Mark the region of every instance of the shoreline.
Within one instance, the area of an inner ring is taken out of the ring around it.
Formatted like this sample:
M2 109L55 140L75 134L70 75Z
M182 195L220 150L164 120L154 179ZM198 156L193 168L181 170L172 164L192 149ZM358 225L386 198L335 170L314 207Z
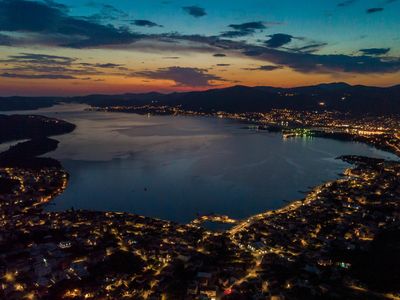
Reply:
M359 142L394 155L400 158L400 153L395 152L390 148L383 148L371 143L364 139L357 139L357 137L350 134L338 135L332 132L326 132L310 129L312 136L342 141ZM265 130L272 133L283 133L284 127L276 128L278 127L270 127L273 125L266 125L259 121L252 121L240 119L239 120L233 117L223 117L224 119L228 119L235 122L246 124L246 125L253 124L258 126L256 130ZM246 220L262 215L270 213L280 213L280 211L285 211L287 207L291 207L296 202L301 201L297 199L283 201L283 206L277 209L273 209L258 213L247 217L236 219L235 223L240 224L246 222ZM143 217L184 225L188 225L206 222L205 220L198 222L203 216L208 219L212 219L216 216L220 216L221 215L212 213L198 217L186 223L182 223L149 216L145 216ZM333 179L313 187L309 191L302 193L306 196L308 195L321 186L341 179L347 175L343 175L347 169L353 168L351 166L345 169L339 174L337 179ZM93 107L87 110L114 112L131 113L133 112L106 110L109 108L99 108ZM0 154L3 154L22 144L30 144L32 140L18 142L8 149ZM68 177L70 176L58 160L49 158L49 160L56 162L60 165L60 170L66 173ZM221 116L210 114L203 114L199 117L221 118ZM351 165L352 164L343 159L347 155L335 157ZM139 215L137 214L123 211L117 211L114 213L123 213L135 215ZM191 113L186 114L178 114L176 115L194 117ZM58 147L54 148L41 154L42 155L54 151ZM51 201L62 193L62 192L50 199L46 204L50 204ZM155 114L162 116L170 116L174 114L165 113L167 114ZM62 135L71 133L71 131L62 133L62 132L55 134L58 135ZM145 112L141 113L134 112L132 113L142 115L146 114ZM64 120L52 119L67 123ZM230 220L230 216L222 216ZM40 115L34 115L40 118L44 117ZM218 221L209 221L212 223L218 223ZM74 130L76 126L72 123ZM46 164L46 159L42 161ZM96 210L90 210L87 211L91 211L96 212ZM51 211L55 213L60 211ZM262 129L258 129L261 125ZM252 130L255 128L247 128ZM292 137L297 139L297 136ZM67 188L68 181L65 187ZM108 212L106 211L98 211L101 212ZM50 138L49 141L53 141Z
M264 295L284 295L289 298L300 293L306 293L306 299L316 294L323 298L327 292L338 291L347 299L357 299L359 293L378 296L385 296L381 291L367 289L358 272L362 269L351 253L337 259L332 243L336 242L342 247L367 253L370 245L382 230L386 230L400 221L400 206L395 196L400 196L400 188L396 188L400 166L399 162L355 156L339 157L354 166L345 170L340 178L318 185L308 192L302 200L294 200L280 209L262 212L245 219L232 228L221 232L213 232L195 224L178 224L174 222L123 212L104 212L88 210L67 210L60 212L46 212L42 208L54 199L55 194L67 186L68 178L63 168L14 169L11 177L18 178L22 192L30 191L38 193L44 201L32 201L29 195L24 202L22 196L11 197L0 205L1 211L6 212L0 220L0 243L5 249L0 255L0 261L6 261L7 269L0 268L0 281L5 288L0 294L6 297L15 294L21 297L27 293L37 296L44 295L47 299L83 297L87 299L103 297L120 298L124 296L135 297L143 296L144 290L133 288L141 281L140 287L147 286L144 299L192 299L192 285L229 300L231 294L254 295L255 291ZM341 275L342 280L328 279L323 275L326 268ZM16 253L22 257L28 256L34 263L26 263L15 257ZM282 268L290 270L282 279ZM368 212L373 214L373 219L363 217ZM42 191L42 186L52 186L52 189ZM187 273L180 274L180 265ZM32 176L40 180L36 181L29 180ZM207 284L203 285L203 278L207 278ZM225 217L216 215L216 220ZM125 266L117 262L126 261ZM268 289L258 288L266 285ZM343 289L349 286L353 289Z
M355 122L354 127L354 132L350 132L349 125L339 124L341 126L329 126L326 124L303 124L289 113L296 115L303 113L300 111L292 111L284 109L280 110L276 110L277 114L276 118L282 122L274 120L266 113L253 112L243 113L228 113L223 111L210 113L206 112L188 111L179 108L166 106L158 106L144 105L146 106L120 107L93 107L86 109L89 111L99 111L121 113L132 113L140 115L146 115L173 116L177 115L184 116L200 116L227 119L250 125L256 125L256 128L248 128L258 130L266 130L270 132L282 132L286 130L310 130L306 135L348 141L358 141L369 145L379 150L387 151L400 157L400 146L392 145L385 142L392 137L387 135L384 131L374 130L364 130L359 123L358 117L354 116L349 118L346 114L337 112L318 112L318 114L330 116L330 114L346 117L345 122L351 122L353 117ZM398 139L398 143L400 143L400 135L395 130L391 130L390 135ZM284 123L285 116L293 121ZM283 116L278 116L280 111Z

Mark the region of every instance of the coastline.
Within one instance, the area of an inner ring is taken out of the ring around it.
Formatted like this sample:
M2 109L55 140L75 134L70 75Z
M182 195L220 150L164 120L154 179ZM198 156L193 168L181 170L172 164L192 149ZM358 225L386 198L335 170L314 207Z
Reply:
M34 159L38 161L38 165L28 163L28 168L53 167L64 173L67 180L70 176L62 166L60 162L55 159L49 158L39 158L35 157L56 150L58 141L53 139L48 139L39 140L35 138L16 143L7 150L1 153L0 158L0 166L2 160L7 161L11 161L12 166L14 160L22 159L26 161ZM229 216L216 214L202 215L188 223L183 225L196 225L208 221L219 223L220 219L224 219L222 223L238 224L228 231L233 230L242 223L248 223L248 220L261 217L267 215L283 213L298 208L303 201L294 199L286 201L287 204L277 209L267 211L241 219L233 220ZM348 133L344 134L343 133L327 132L310 129L309 136L347 141L357 141L390 153L400 157L400 153L392 150L393 148L380 146L375 143L371 143L368 139L364 139ZM273 125L267 125L260 121L231 117L223 116L225 118L248 125L252 124L257 127L246 127L252 130L265 130L269 132L279 132L283 134L284 127L277 127ZM345 173L353 167L350 167L340 174L340 178L325 182L320 185L315 186L309 191L307 191L305 198L321 187L332 183L345 177ZM68 134L75 129L75 125L58 119L51 119L54 121L69 125L63 130L52 134L56 135L63 134ZM47 201L42 202L47 204L64 191L68 183L68 181L63 185L62 191L57 193L50 197L46 197ZM119 110L114 111L107 108L90 108L96 111L127 112L132 114L132 110L124 111ZM173 115L192 116L192 112L173 114L167 112L155 115ZM354 166L354 162L349 161L348 156L344 155L336 158L348 163ZM221 113L216 114L201 114L201 116L216 118L221 118ZM148 110L137 112L135 110L134 114L149 114ZM29 153L32 149L40 152L33 155ZM145 217L157 220L162 220L154 217ZM36 150L37 147L48 149ZM17 152L16 158L11 157ZM45 117L39 116L35 116L40 119ZM297 128L293 127L288 130L294 130ZM7 164L0 167L4 167L8 168ZM6 156L3 160L1 155ZM127 212L115 212L118 213L125 213ZM295 134L294 138L298 137ZM133 213L127 213L130 214L136 215Z
M225 294L229 291L252 293L248 285L261 285L268 281L267 293L291 295L296 292L298 288L306 286L310 291L324 294L323 290L314 291L314 286L288 279L274 283L276 265L267 257L276 257L285 261L297 260L299 256L315 268L333 268L345 274L348 269L341 267L352 263L345 261L330 261L322 256L314 266L314 250L307 247L321 244L317 232L306 240L308 229L294 224L302 224L305 217L310 223L315 218L329 219L331 206L329 197L321 201L321 194L335 195L343 193L341 197L346 205L337 207L339 215L346 216L349 210L357 216L347 221L354 223L364 205L370 205L363 200L347 196L358 190L352 188L354 179L360 182L353 188L367 186L373 176L388 183L400 170L399 163L358 157L342 157L355 165L344 172L345 176L316 187L305 196L304 200L296 200L277 210L264 212L247 218L234 227L226 231L214 232L206 230L197 224L178 224L128 213L117 213L76 210L72 209L64 212L43 212L43 205L50 202L56 194L66 188L68 177L63 169L45 168L37 171L35 177L50 178L64 178L49 195L43 195L38 203L17 201L20 208L15 211L12 219L2 218L3 229L1 233L2 240L11 243L18 240L18 235L5 238L3 234L15 227L19 231L29 234L38 230L49 233L60 225L74 228L72 232L63 232L61 237L51 237L45 241L60 251L68 253L70 264L81 265L78 277L91 278L93 266L104 263L115 257L125 256L129 253L136 253L130 260L143 260L139 265L150 259L155 261L151 268L151 275L135 272L127 277L125 271L116 277L120 280L132 283L138 280L152 283L147 295L176 295L177 291L173 288L177 271L174 266L183 262L194 274L182 280L188 294L190 285L200 279L198 273L211 271L211 278L220 278L224 272L235 275L235 279L217 285L220 294ZM62 295L68 298L78 296L92 298L113 292L113 297L120 297L120 285L99 281L95 290L88 286L77 289L65 288L56 284L57 289L46 289L48 297ZM375 221L369 226L371 230L355 239L353 243L365 250L379 231ZM225 247L226 257L217 263L209 265L206 261L220 256L221 247ZM344 292L351 300L358 287L365 293L363 285L353 284L354 290ZM100 242L104 233L96 228L102 228L111 234L111 242ZM297 226L303 238L299 238L296 233L287 245L287 238L282 238L282 234L292 236ZM32 257L36 257L36 246L31 245L17 251L29 251ZM346 274L345 281L341 283L334 281L329 289L350 284ZM231 265L235 260L240 262L233 270L227 271L225 264ZM394 214L400 208L397 202L393 202ZM24 289L36 291L27 281ZM83 256L76 249L83 247L87 253ZM124 290L132 297L137 294L132 290ZM98 255L101 250L100 258L93 260L93 254ZM47 275L41 276L47 286L51 283L45 280ZM31 176L29 172L23 171L21 176ZM336 189L335 185L349 186L345 188ZM269 280L263 279L257 274L264 274ZM396 224L396 216L388 224ZM287 267L287 263L281 262L279 267ZM52 254L53 260L58 261L57 255ZM165 279L153 281L161 275ZM330 243L321 242L329 249ZM336 236L347 235L337 228L341 233ZM348 246L345 238L342 244ZM6 208L9 215L11 206ZM381 208L381 203L373 204ZM378 216L381 224L384 219ZM291 287L286 289L289 280ZM164 252L158 252L161 246ZM154 258L154 250L158 255ZM40 194L40 184L37 188ZM309 216L306 211L312 211ZM19 177L12 173L12 177ZM18 250L14 249L10 255ZM40 255L46 255L39 251ZM57 269L56 264L52 268ZM58 294L61 288L62 294Z

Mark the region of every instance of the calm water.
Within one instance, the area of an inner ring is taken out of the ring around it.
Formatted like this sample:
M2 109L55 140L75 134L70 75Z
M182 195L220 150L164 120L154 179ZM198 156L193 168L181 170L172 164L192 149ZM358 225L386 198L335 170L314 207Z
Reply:
M340 155L353 154L390 158L394 156L359 143L337 141L325 139L295 139L283 140L280 134L245 130L242 125L231 121L212 118L157 116L148 117L131 114L94 112L83 111L85 105L64 105L27 113L41 114L66 120L77 125L76 132L56 138L61 142L58 149L47 155L60 160L71 176L68 188L48 209L53 210L62 210L70 207L97 210L124 211L186 223L196 217L196 213L219 213L241 218L260 212L281 207L286 201L303 197L302 191L328 180L334 179L348 165L334 158Z

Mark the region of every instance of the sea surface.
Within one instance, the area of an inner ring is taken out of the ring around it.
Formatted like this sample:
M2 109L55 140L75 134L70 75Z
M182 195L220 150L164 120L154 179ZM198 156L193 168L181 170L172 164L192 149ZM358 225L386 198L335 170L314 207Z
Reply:
M215 213L228 215L235 218L244 218L260 212L282 207L289 201L302 198L307 190L326 181L335 179L349 165L335 158L339 156L352 154L383 158L395 159L395 156L360 143L339 141L320 138L301 138L283 139L280 133L247 130L245 125L234 121L208 117L158 116L143 116L134 114L87 111L88 106L77 104L65 104L34 111L6 112L8 113L37 114L59 118L76 124L77 128L73 133L56 137L60 142L58 150L44 155L59 159L70 174L68 189L48 206L48 210L62 210L70 208L109 211L121 211L185 223L195 218L197 214Z

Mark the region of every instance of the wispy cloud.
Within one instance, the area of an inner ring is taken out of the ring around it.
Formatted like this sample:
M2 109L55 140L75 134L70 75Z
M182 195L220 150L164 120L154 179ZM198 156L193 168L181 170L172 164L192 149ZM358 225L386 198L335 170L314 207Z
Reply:
M69 75L55 74L24 74L6 73L2 73L1 72L0 77L10 78L29 79L54 79L52 80L59 79L75 79L77 78Z
M13 38L9 37L8 35L0 34L0 45L12 45L13 41Z
M108 63L92 63L82 62L76 58L61 56L33 53L19 53L21 54L11 55L4 59L0 60L0 64L3 66L1 70L3 71L2 77L28 79L77 79L84 80L89 75L97 76L98 75L114 74L124 75L124 72L129 71L122 64Z
M207 15L207 14L204 8L197 6L186 6L181 8L188 14L192 16L197 18L202 17Z
M131 23L136 26L147 27L163 27L163 26L151 21L147 20L135 20Z
M177 86L203 87L212 86L216 85L212 81L225 81L224 79L216 75L209 73L207 69L185 67L173 66L174 67L162 68L152 71L153 70L146 71L136 72L131 75L135 76L139 76L152 79L170 80L175 82Z
M347 1L343 1L337 4L338 7L345 7L350 6L358 1L356 0L345 0Z
M378 13L376 12L381 12L385 9L381 7L377 7L375 8L370 8L366 10L367 14Z
M272 71L280 69L284 68L282 67L284 66L268 65L263 65L258 67L252 68L244 68L244 70L249 70L268 71Z
M104 21L112 21L124 19L128 18L129 16L127 13L121 10L116 8L113 6L109 4L101 4L100 7L100 11L97 13L90 16L84 19L101 22ZM93 6L98 6L95 4L93 4Z
M264 23L264 22L259 21L255 21L253 22L248 22L240 24L232 24L227 27L229 27L234 30L232 30L223 32L220 36L222 37L233 38L241 37L253 34L257 31L262 31L267 28Z
M300 47L295 48L291 48L292 51L294 51L306 53L314 53L320 50L324 47L327 46L327 43L322 43L312 42L310 43Z
M391 49L389 48L369 48L367 49L360 49L360 53L361 52L366 55L376 55L374 56L384 55L388 53Z

